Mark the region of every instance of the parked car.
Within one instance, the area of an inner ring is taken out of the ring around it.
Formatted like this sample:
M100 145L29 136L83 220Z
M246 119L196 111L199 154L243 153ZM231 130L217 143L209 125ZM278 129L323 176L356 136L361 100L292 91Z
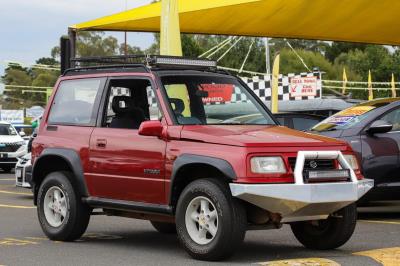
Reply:
M31 183L30 185L31 179L32 168L31 161L31 153L29 153L19 158L18 157L18 161L15 167L16 186L19 187L27 188L31 188Z
M364 202L372 200L400 200L400 130L400 98L387 98L366 102L347 109L332 116L323 121L310 130L311 132L326 136L342 139L351 145L357 156L357 162L362 170L363 175L367 178L374 179L375 183L374 188L361 200Z
M277 113L279 114L274 114L275 118L279 121L280 124L290 128L302 131L305 131L310 129L317 124L326 118L326 117L318 115L305 114L295 113Z
M373 186L372 181L363 178L356 166L353 152L349 145L342 141L306 133L279 126L267 108L253 92L237 77L222 73L215 68L216 62L172 57L146 57L142 64L82 67L69 70L58 80L40 125L39 133L33 142L32 149L34 203L38 209L38 219L45 234L52 240L69 241L79 238L86 230L93 209L102 209L104 214L150 220L154 227L162 233L176 233L185 250L194 258L204 260L219 260L233 254L241 243L247 229L275 229L289 223L296 238L306 247L317 249L334 249L346 243L353 233L356 223L355 201ZM230 123L231 118L256 114L264 118L258 124ZM116 57L104 58L105 62L112 63ZM97 63L102 62L102 58L89 59ZM242 95L239 101L234 99L237 93ZM116 62L130 61L123 57Z
M14 127L9 122L0 121L0 168L5 172L10 172L15 166L17 162L17 158L25 155L27 151L25 142L23 138L19 135Z
M308 130L326 118L322 116L316 115L296 113L279 113L273 115L275 119L279 122L280 125L288 127L294 129L302 131ZM226 123L252 124L264 124L264 117L260 114L253 114L251 115L239 116L231 118L222 122ZM237 105L242 105L242 109L244 104L244 103ZM233 109L232 112L236 112Z

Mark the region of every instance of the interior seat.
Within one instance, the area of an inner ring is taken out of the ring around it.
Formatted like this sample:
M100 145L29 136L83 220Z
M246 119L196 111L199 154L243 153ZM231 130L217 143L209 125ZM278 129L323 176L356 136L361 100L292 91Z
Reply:
M139 129L141 123L146 120L144 113L142 109L135 106L134 101L131 97L127 96L114 96L112 103L112 109L115 114L115 116L112 120L110 124L111 129L112 128L138 129Z

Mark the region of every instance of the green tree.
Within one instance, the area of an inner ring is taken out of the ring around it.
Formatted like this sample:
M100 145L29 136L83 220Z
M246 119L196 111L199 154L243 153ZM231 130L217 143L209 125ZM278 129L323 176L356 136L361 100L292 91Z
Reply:
M350 51L359 50L364 51L366 47L366 44L355 43L341 42L332 42L332 43L329 47L329 45L326 47L325 56L329 61L334 62L336 58L340 56L343 53L349 53Z

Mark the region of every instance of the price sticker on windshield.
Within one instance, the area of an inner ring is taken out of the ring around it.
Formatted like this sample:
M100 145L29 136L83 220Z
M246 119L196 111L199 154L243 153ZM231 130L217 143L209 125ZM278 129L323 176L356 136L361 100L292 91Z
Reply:
M211 103L221 103L230 102L231 100L234 88L233 84L201 84L201 86L202 90L207 92L208 93L208 97L206 97L202 98L204 104Z

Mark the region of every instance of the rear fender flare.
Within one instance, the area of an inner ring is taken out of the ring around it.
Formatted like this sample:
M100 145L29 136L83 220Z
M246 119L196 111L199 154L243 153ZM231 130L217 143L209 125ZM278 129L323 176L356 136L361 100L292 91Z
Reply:
M57 148L46 148L41 154L39 158L37 158L33 166L32 175L32 179L35 201L36 202L37 191L38 191L40 184L45 177L43 173L45 169L52 168L56 171L58 170L53 166L48 166L48 160L58 158L56 159L61 160L67 164L69 169L73 174L74 180L70 180L72 181L76 187L78 193L83 197L87 197L89 196L80 157L76 151L71 149Z

